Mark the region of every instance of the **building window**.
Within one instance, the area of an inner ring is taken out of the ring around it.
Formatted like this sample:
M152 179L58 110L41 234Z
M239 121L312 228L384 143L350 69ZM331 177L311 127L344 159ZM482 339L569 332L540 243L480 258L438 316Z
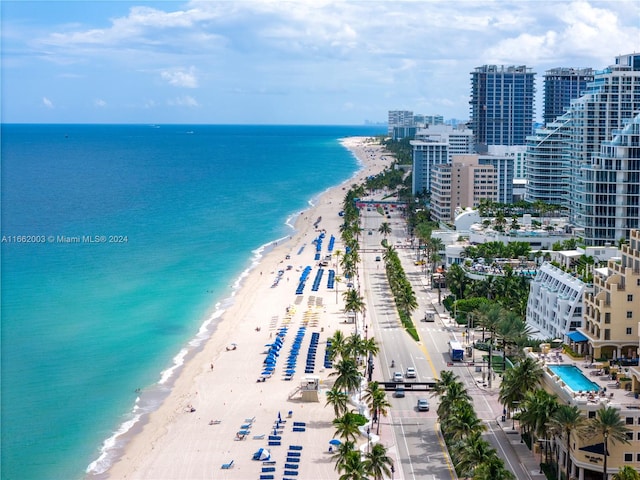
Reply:
M625 453L624 456L625 462L628 463L633 461L633 457L632 453Z
M633 318L633 312L631 311L627 311L626 314L626 318L629 319Z
M604 340L611 340L610 329L604 329Z
M632 329L633 328L630 327L626 328L626 333L627 335L631 335L632 333Z
M627 300L628 302L632 302L633 300L633 294L628 294L627 296Z
M632 441L633 439L633 432L626 432L626 436L628 441Z
M626 425L633 425L634 423L634 417L625 417Z
M605 323L611 323L611 314L610 312L606 312L605 315Z
M588 414L588 418L595 418L596 414L596 412L594 411L589 411Z

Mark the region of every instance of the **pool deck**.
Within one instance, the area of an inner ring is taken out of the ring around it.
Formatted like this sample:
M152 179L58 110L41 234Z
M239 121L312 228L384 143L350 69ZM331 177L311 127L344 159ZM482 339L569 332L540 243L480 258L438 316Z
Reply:
M620 388L620 384L609 375L604 374L604 364L597 362L586 362L582 360L577 360L563 353L558 349L554 349L545 355L539 353L529 352L528 355L537 360L539 364L544 368L545 382L556 395L569 404L585 407L589 410L596 409L603 405L609 405L624 409L640 409L640 398L636 398L635 394L628 389ZM571 365L575 366L591 381L599 386L599 392L574 391L546 366ZM618 369L618 376L625 375L629 376L629 372L633 367L614 367Z

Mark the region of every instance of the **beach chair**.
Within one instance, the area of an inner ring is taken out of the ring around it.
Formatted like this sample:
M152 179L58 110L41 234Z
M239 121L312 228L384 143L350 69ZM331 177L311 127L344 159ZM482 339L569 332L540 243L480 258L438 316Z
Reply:
M270 474L261 474L259 478L261 480L274 480L274 475Z
M276 461L274 460L267 460L262 462L263 465L275 465L276 463Z
M285 470L284 474L287 475L293 476L297 476L298 475L298 471L294 470Z
M234 461L232 460L231 462L224 464L220 467L223 469L229 469L233 467L233 465Z
M265 435L266 434L262 434L258 435L254 435L253 438L255 440L260 440L264 439Z
M306 430L306 428L304 427L293 427L293 432L305 432Z
M279 441L268 441L268 446L280 446L281 444L281 442Z
M291 450L287 452L287 455L290 457L301 457L301 452L295 451L291 451Z
M306 426L306 422L293 422L293 426L296 427L304 427Z
M298 445L290 445L289 448L289 450L298 451L300 451L304 448L302 446Z
M276 468L274 467L262 467L261 472L264 473L275 472L276 470Z
M284 467L286 469L293 469L295 470L299 468L299 465L297 464L292 464L286 463Z
M291 463L300 463L301 459L300 457L293 457L287 456L286 458L286 462Z

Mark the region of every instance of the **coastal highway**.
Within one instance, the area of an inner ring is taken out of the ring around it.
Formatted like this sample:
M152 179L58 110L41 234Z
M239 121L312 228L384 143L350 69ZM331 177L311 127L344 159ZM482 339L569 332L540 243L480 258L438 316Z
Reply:
M498 401L498 388L481 388L480 375L474 368L463 364L449 365L448 340L457 340L463 342L462 329L456 328L442 306L438 304L438 292L429 290L425 284L426 279L421 266L414 266L415 252L406 248L397 250L408 278L412 283L420 307L415 312L414 319L421 341L416 343L400 324L387 282L382 260L376 262L376 257L383 257L381 243L383 237L378 231L380 224L385 221L390 223L393 232L387 237L390 244L402 244L407 237L405 223L398 212L390 211L390 219L373 209L361 211L363 234L361 242L363 270L361 292L367 306L365 317L366 331L359 333L374 336L381 347L375 366L373 380L390 382L396 370L405 374L407 367L416 367L418 378L414 381L427 381L439 377L439 371L452 368L464 383L473 400L478 417L486 422L487 428L484 438L490 442L504 461L507 468L519 479L532 479L531 473L522 466L511 444L519 439L518 435L508 435L497 425L496 418L500 415L502 408ZM396 398L389 391L389 400L392 406L388 417L382 419L381 428L382 441L399 460L394 477L414 480L421 479L457 479L439 430L436 412L439 400L428 392L414 392L406 390L404 398ZM420 322L426 307L436 308L436 322ZM430 406L429 412L419 412L416 407L417 398L428 398ZM395 368L390 367L392 359L395 363Z
M366 324L381 346L373 378L379 381L389 381L395 371L406 372L407 367L415 367L417 371L416 381L432 380L447 363L442 354L436 354L433 359L430 352L437 352L443 348L437 344L447 345L448 333L434 323L428 323L430 331L425 337L425 344L418 344L412 340L398 321L394 302L389 291L382 261L375 261L376 256L382 256L380 243L383 237L377 230L383 221L391 223L392 233L388 240L394 244L400 237L405 238L402 220L392 212L392 220L384 217L374 210L368 212L364 208L362 225L364 232L361 248L364 273L362 277L362 294L368 307L365 320ZM428 392L406 391L405 398L396 398L389 391L389 400L392 405L389 416L382 419L381 432L382 441L391 451L395 450L400 463L396 467L395 478L414 479L456 479L437 426L437 399ZM430 404L429 412L419 412L416 405L418 398L427 398ZM390 367L392 359L395 363L395 368Z

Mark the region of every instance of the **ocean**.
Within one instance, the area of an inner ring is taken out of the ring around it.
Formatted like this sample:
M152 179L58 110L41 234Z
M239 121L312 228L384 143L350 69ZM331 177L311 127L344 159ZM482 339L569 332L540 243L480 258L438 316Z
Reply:
M166 394L181 364L215 331L215 325L247 271L256 265L271 243L292 234L292 219L322 192L350 177L359 168L355 157L338 142L341 137L384 135L384 127L310 126L103 125L5 125L1 126L1 283L1 478L21 480L99 478L119 451L118 434L136 426L139 416L157 407Z

